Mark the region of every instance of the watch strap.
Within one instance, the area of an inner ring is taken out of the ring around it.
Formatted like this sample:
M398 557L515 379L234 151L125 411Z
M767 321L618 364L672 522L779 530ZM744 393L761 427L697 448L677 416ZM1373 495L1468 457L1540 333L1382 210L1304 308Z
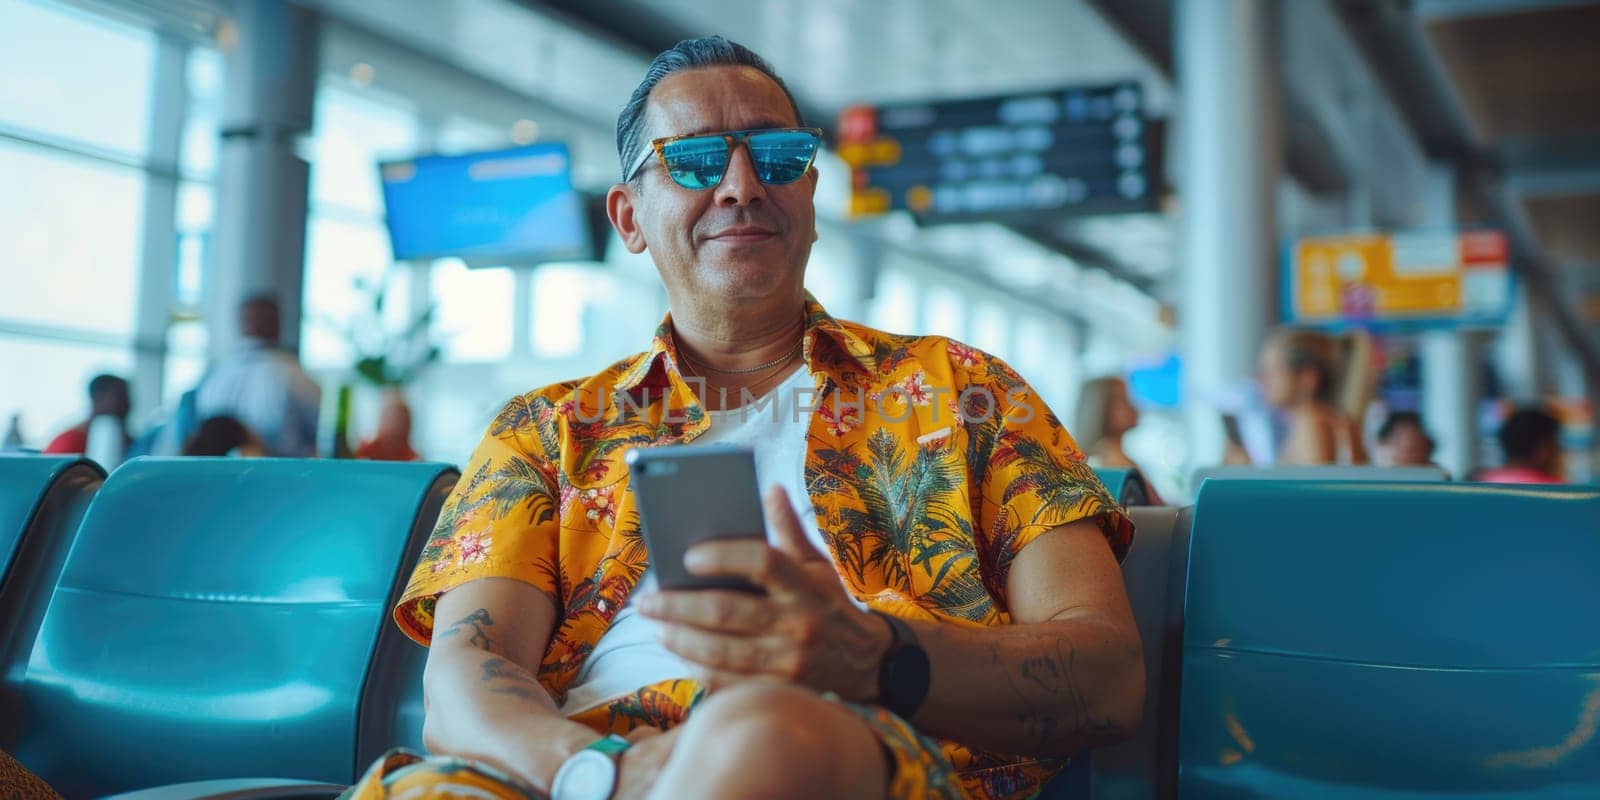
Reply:
M609 734L583 749L597 751L610 756L618 755L627 750L631 745L630 741L615 734Z

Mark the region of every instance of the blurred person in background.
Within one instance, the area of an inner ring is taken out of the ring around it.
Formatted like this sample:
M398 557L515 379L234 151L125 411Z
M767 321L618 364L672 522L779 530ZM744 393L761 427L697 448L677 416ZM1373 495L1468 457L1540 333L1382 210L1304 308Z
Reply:
M21 414L15 413L10 416L4 437L0 441L0 452L20 452L26 450L25 438L22 432Z
M1412 411L1396 411L1390 413L1384 420L1378 430L1377 437L1380 448L1376 462L1383 466L1433 466L1434 440L1427 433L1420 415Z
M1286 329L1271 335L1261 353L1259 375L1266 402L1283 415L1288 429L1275 463L1282 465L1359 465L1368 463L1359 423L1346 407L1356 405L1358 391L1365 382L1358 338L1338 339L1318 331Z
M1073 434L1094 467L1138 468L1123 450L1123 436L1139 424L1139 412L1131 402L1125 380L1115 376L1107 376L1088 381L1081 387L1074 417Z
M1093 467L1131 469L1140 470L1139 466L1127 455L1123 447L1124 436L1139 424L1140 415L1130 396L1126 380L1117 376L1106 376L1086 382L1080 390L1074 417L1073 433ZM1148 488L1148 476L1146 476L1148 502L1153 505L1162 505L1153 488Z
M89 418L59 434L46 445L42 452L49 454L85 454L88 449L91 423L97 418L103 417L115 420L123 439L119 452L130 442L126 429L127 419L131 407L129 384L124 378L102 373L91 380L88 387L91 409Z
M354 451L354 458L383 461L417 461L421 458L413 449L409 441L412 430L412 415L408 404L398 391L385 392L377 430L373 438L363 441Z
M1477 477L1478 481L1492 483L1540 484L1563 484L1559 438L1560 422L1555 416L1540 407L1524 407L1518 409L1506 419L1496 435L1504 455L1504 466L1483 470Z
M223 416L234 417L255 432L271 456L304 457L314 456L321 391L291 354L280 348L280 312L276 300L265 294L246 299L239 307L239 328L245 340L238 351L212 367L194 392L195 419Z
M200 423L195 432L185 444L181 454L185 456L214 456L265 457L269 452L258 436L236 418L225 416L209 418Z

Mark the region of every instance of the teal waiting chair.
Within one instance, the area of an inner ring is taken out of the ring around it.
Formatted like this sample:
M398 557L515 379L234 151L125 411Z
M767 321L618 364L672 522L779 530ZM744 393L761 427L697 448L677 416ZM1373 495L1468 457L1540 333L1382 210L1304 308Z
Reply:
M1192 474L1190 486L1200 487L1208 480L1345 481L1382 482L1392 483L1413 482L1440 482L1450 480L1447 472L1438 466L1416 466L1394 467L1334 465L1288 465L1278 466L1221 465L1202 468Z
M1094 800L1144 800L1173 797L1176 791L1179 690L1182 648L1184 583L1186 578L1192 508L1160 507L1135 507L1128 510L1137 530L1134 541L1121 566L1131 607L1138 627L1143 647L1146 691L1140 727L1129 741L1093 750L1092 790Z
M32 455L0 456L0 669L16 664L34 638L47 601L89 502L106 476L101 466L83 458ZM0 720L15 716L17 698L0 683ZM0 749L13 749L15 733L0 723Z
M1332 800L1416 800L1420 798L1600 798L1600 489L1458 485L1211 480L1202 487L1194 513L1183 622L1178 794L1185 798L1325 798Z
M128 462L111 475L89 508L38 633L11 689L21 695L20 712L0 724L21 731L16 757L68 797L96 796L195 781L248 778L282 778L347 785L390 744L420 744L420 709L405 701L425 653L388 621L391 609L458 473L446 465L262 459L141 459Z
M1094 472L1101 482L1119 503L1126 507L1150 505L1151 497L1148 485L1139 470L1127 468L1096 468Z

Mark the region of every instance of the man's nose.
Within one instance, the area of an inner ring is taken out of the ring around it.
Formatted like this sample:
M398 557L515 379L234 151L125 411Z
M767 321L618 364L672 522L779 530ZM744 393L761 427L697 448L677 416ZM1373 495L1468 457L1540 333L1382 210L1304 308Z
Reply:
M740 142L734 147L727 170L716 190L715 200L718 204L732 206L750 205L762 201L766 195L766 187L759 180L747 146Z

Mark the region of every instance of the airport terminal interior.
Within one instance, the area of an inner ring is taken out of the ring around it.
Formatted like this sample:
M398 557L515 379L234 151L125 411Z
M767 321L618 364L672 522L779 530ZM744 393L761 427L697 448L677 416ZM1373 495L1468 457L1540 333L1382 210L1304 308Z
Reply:
M422 658L406 619L418 585L501 558L463 519L487 506L560 543L557 621L581 616L572 576L601 585L616 551L587 572L572 530L620 528L635 509L596 480L627 480L621 453L566 450L594 421L542 387L634 367L685 284L618 224L618 198L640 187L739 205L738 187L785 196L814 179L815 239L803 264L808 307L846 321L843 348L895 381L878 388L913 417L907 453L940 452L953 435L982 440L955 374L1024 387L1032 434L1066 430L1036 454L1003 433L992 461L974 444L949 458L973 471L1040 468L1009 487L970 486L971 518L920 517L939 477L829 468L860 420L818 405L790 494L810 492L829 542L828 521L852 519L824 496L872 482L912 549L960 527L971 550L906 555L907 582L961 573L997 592L1013 555L981 530L991 514L1098 520L1120 562L1143 656L1144 714L1122 739L1056 760L961 762L955 795L902 787L890 746L891 797L1600 798L1600 190L1600 2L1577 0L0 0L0 797L13 766L71 799L213 780L197 790L135 797L334 797L395 745L422 749ZM619 144L619 117L658 53L708 35L744 45L781 78L796 116L729 138L723 125L646 133ZM486 467L494 437L557 415L571 423L514 438L544 448L514 479ZM719 381L793 363L799 344L717 370ZM959 429L928 427L929 391ZM633 445L681 440L671 420ZM941 621L934 590L905 604ZM857 578L856 606L881 609Z

